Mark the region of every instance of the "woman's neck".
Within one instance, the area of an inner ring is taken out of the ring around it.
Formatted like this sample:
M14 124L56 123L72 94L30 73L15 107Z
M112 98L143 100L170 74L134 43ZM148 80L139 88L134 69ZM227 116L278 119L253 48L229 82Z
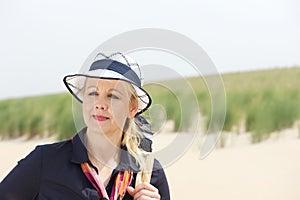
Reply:
M102 165L106 165L115 168L119 162L120 158L120 152L121 138L122 134L114 134L106 135L102 133L92 131L88 129L85 135L85 145L88 151L89 158L98 161L98 163L102 163Z

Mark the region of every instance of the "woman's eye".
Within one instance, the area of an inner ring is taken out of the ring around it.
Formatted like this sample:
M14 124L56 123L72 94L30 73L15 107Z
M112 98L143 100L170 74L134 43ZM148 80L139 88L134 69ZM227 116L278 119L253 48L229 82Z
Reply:
M108 97L114 99L119 99L119 97L118 96L113 94L109 94Z
M97 96L99 94L96 92L89 92L88 95L91 96Z

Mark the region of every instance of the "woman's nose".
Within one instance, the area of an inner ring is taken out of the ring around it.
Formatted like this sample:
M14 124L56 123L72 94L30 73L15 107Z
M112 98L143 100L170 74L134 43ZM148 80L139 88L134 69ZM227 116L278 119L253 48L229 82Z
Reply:
M94 106L95 104L95 109L98 110L107 110L108 106L106 100L105 102L105 98L99 96L97 97L96 97L94 101L95 101Z

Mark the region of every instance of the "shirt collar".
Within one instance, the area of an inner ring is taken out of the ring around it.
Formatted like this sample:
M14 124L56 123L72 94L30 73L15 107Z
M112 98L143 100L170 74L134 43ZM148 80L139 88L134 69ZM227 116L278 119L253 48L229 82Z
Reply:
M85 127L75 135L72 139L73 149L72 153L72 157L71 162L78 164L84 163L85 162L89 162L89 160L88 156L87 151L82 141L83 141L83 136L86 131L87 128Z
M83 137L86 132L87 127L85 127L75 135L72 139L73 148L71 162L78 164L81 164L85 162L89 162L90 164L90 161L88 157L87 150L82 141L83 141ZM121 152L120 161L117 167L116 168L117 171L121 171L128 170L135 172L139 172L140 170L136 162L135 158L131 155L129 153L125 145L121 145Z

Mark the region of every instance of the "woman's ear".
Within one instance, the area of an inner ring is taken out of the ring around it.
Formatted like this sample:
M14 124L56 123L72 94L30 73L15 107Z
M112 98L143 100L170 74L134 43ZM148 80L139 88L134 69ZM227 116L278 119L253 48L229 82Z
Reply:
M132 96L129 103L129 111L128 118L132 119L133 118L134 118L138 110L138 102L137 98L136 98L133 96Z

